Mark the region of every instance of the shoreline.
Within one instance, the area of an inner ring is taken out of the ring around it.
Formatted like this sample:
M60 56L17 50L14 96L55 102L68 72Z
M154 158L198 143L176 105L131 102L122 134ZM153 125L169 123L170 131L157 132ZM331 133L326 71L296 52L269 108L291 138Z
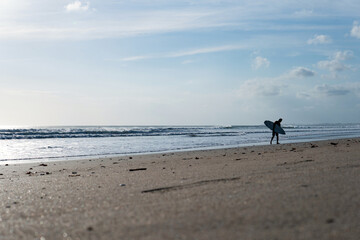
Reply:
M357 239L360 235L360 215L358 211L360 199L360 138L344 139L218 149L163 153L65 161L52 161L32 163L0 165L0 214L1 218L0 239L262 239Z
M218 150L225 149L244 148L249 147L257 147L266 146L272 144L261 142L257 143L237 145L219 146L188 149L170 150L163 151L145 152L136 153L114 154L105 154L93 155L75 156L53 157L36 158L14 159L8 159L0 160L0 166L7 164L20 164L48 162L60 162L90 160L102 159L111 158L118 158L132 156L143 156L160 154L179 153L191 152L204 151ZM297 140L278 144L281 145L293 144L302 143L318 142L325 141L331 141L352 139L356 139L360 137L343 137L339 138L335 136L334 138L322 139L321 138L317 139Z

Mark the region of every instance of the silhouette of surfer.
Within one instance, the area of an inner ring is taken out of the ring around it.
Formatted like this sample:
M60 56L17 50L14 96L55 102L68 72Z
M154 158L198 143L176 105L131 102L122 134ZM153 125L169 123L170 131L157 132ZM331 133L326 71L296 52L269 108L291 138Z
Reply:
M279 135L276 131L275 133L275 128L277 124L280 128L281 126L282 119L280 118L279 120L274 122L272 132L272 137L270 143L271 145L274 138L275 134L277 139L277 144L279 144Z

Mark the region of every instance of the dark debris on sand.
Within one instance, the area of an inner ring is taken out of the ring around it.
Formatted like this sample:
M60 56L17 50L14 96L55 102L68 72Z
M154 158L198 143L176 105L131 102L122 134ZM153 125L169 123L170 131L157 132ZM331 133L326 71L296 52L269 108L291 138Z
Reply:
M129 171L144 171L148 169L146 168L137 168L133 169L129 169Z

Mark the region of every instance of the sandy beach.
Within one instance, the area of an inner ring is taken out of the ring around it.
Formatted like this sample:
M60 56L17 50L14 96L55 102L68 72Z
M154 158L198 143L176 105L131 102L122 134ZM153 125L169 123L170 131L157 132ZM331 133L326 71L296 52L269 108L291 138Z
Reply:
M0 239L181 239L360 239L360 138L314 142L259 146L224 149L127 156L86 160L0 165L0 171Z

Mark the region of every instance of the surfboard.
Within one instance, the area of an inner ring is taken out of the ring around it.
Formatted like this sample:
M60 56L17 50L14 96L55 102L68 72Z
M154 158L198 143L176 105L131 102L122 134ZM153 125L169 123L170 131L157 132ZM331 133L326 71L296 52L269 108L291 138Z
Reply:
M284 134L285 134L285 131L280 126L276 125L275 126L275 133ZM273 130L274 123L271 121L267 120L263 123L271 130Z

